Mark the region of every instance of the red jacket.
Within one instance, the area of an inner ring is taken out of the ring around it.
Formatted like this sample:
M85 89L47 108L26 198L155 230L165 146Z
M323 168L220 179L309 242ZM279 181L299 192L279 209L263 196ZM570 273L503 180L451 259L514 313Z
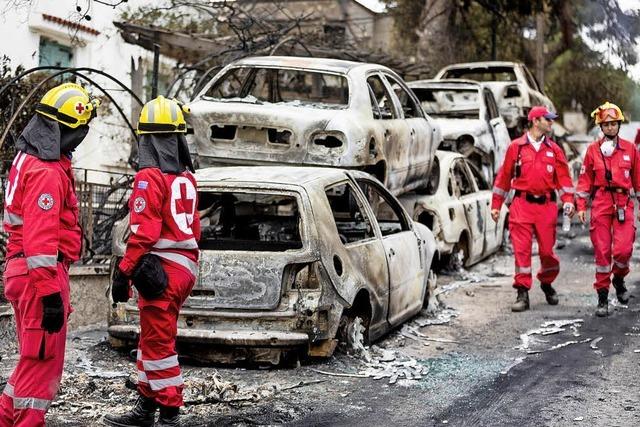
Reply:
M131 234L128 240L125 255L119 266L125 274L130 275L142 256L149 252L157 255L168 261L178 265L190 272L193 276L197 277L199 251L197 242L200 238L200 221L197 209L197 190L195 178L190 172L184 172L179 175L164 173L158 168L144 168L136 174L133 191L129 201Z
M492 209L500 209L508 192L512 189L524 191L537 195L544 195L558 189L563 203L573 203L574 190L566 159L562 149L553 141L545 136L538 152L530 143L526 134L512 141L507 150L503 164L496 177L493 189ZM514 173L519 151L521 166L521 176L516 178Z
M78 222L78 202L75 191L75 184L70 159L64 156L59 161L44 161L34 156L19 151L13 162L5 189L4 228L9 234L7 249L7 258L14 256L25 256L27 263L30 283L34 286L37 296L43 296L61 291L56 280L58 253L71 263L80 258L82 232Z
M583 211L587 209L587 204L593 191L598 187L614 187L629 190L634 189L636 196L640 196L640 168L637 149L630 141L619 138L613 153L608 159L601 154L600 147L603 139L593 142L587 149L578 182L577 191L577 211ZM605 162L607 168L611 171L612 179L610 183L605 178Z

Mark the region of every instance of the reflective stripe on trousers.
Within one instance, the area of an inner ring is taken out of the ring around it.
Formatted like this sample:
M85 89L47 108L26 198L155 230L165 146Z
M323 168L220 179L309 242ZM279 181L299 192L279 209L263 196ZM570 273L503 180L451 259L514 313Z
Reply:
M12 384L7 383L4 389L3 393L8 396L12 398L13 404L14 409L34 409L38 410L47 411L48 407L50 406L51 402L50 400L32 397L25 397L15 396L14 392L14 388Z

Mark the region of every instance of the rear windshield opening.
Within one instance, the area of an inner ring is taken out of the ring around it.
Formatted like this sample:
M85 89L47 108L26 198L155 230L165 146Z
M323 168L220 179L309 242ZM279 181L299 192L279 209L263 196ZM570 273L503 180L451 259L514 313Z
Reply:
M248 67L231 68L207 90L204 96L209 98L239 102L258 103L285 103L293 106L297 106L313 104L319 107L325 106L327 108L346 107L349 102L349 90L348 81L345 76L308 70Z
M455 89L433 88L414 88L413 90L420 102L425 112L429 115L454 118L468 118L475 119L479 118L480 99L478 90L474 89Z
M300 216L296 198L288 195L247 193L239 192L201 192L199 196L199 203L198 208L201 219L201 238L199 245L201 249L220 250L265 251L282 251L302 248L302 244L300 232Z
M443 78L447 79L458 78L479 81L516 81L517 79L513 67L483 67L481 68L471 68L451 69L446 71Z

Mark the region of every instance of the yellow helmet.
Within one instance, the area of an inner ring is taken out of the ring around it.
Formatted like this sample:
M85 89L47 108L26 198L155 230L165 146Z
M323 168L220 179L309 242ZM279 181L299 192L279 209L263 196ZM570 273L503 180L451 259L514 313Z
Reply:
M176 99L168 99L162 96L158 97L146 103L143 107L141 111L137 129L137 134L160 133L186 133L186 123L183 113L190 113L190 109Z
M92 118L95 117L97 108L100 104L99 99L92 99L87 91L80 85L73 83L64 83L49 90L43 97L40 102L36 107L36 112L61 123L71 128L76 128L81 125L85 125L89 123Z
M591 113L591 117L595 118L595 124L600 124L605 122L618 121L624 121L624 116L620 108L616 105L607 101L603 104L598 107Z

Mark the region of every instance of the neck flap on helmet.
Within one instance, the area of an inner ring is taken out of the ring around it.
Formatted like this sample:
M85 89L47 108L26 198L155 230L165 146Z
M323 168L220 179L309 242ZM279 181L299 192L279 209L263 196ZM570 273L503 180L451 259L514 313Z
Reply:
M44 117L39 114L35 114L29 122L21 134L16 142L16 149L36 157L42 160L60 160L60 128L57 121Z
M139 169L157 167L164 173L177 174L181 173L188 169L193 172L195 171L189 154L187 142L185 136L180 133L151 133L140 135L138 145Z

